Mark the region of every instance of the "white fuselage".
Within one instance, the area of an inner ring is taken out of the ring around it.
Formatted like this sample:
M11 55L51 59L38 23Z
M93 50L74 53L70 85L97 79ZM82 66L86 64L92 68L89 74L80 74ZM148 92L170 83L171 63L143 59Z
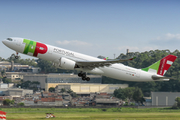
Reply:
M120 80L131 81L154 81L151 76L155 73L151 73L141 70L142 69L137 69L130 67L124 65L120 63L116 63L118 64L113 64L107 67L99 67L92 70L88 69L79 68L75 68L75 70L77 70L95 74L99 74L103 76L105 76L116 79ZM63 57L71 60L78 61L102 61L102 59L86 55L72 51L57 47L45 44L47 47L47 52L43 54L39 54L35 57L40 58L46 60L51 61L57 65L59 64L59 59ZM27 44L23 43L23 38L13 38L13 41L11 41L3 40L3 43L8 47L17 52L22 53L24 52L25 46ZM28 51L27 55L33 56L33 53L29 52ZM34 46L32 46L32 50ZM63 67L62 69L64 69Z

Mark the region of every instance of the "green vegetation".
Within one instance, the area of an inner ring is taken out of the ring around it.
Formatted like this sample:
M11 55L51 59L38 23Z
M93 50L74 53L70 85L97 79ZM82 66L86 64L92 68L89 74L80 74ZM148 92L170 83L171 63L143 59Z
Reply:
M5 60L10 62L13 61L15 62L13 63L19 63L23 65L37 66L37 65L34 59L20 59L20 55L18 59L16 59L14 54L13 54L8 58Z
M72 92L74 91L70 89L66 90L65 88L62 88L60 92L61 93L67 92L68 93L72 96L70 97L76 98L77 96L78 95L74 92Z
M48 91L51 92L55 92L55 88L54 87L50 87Z
M174 100L177 102L177 107L180 108L180 97L178 97Z
M46 119L46 114L44 113L53 113L56 117L57 118L52 118L50 119L60 120L58 119L65 120L73 120L77 119L98 120L135 120L133 119L140 120L150 120L154 119L163 120L170 120L168 119L178 120L180 117L180 113L179 115L180 110L179 109L161 108L149 108L145 109L131 108L1 108L1 110L7 112L7 119L10 120L17 120L21 119L26 120L39 120Z
M136 87L137 88L133 87L127 87L129 88L122 89L120 88L115 90L113 94L114 94L114 96L121 99L126 101L127 99L128 101L133 100L136 101L138 104L140 101L141 105L145 100L143 98L143 94L140 88ZM124 105L127 106L128 104L128 102Z
M76 98L78 95L74 92L72 91L74 90L69 89L68 91L67 89L67 93L68 93L72 96L70 97Z
M38 58L37 66L41 68L41 72L44 73L71 73L75 71L70 70L66 70L60 69L56 67L58 65L54 66L53 67L53 63L50 61L39 59Z
M20 102L22 103L18 103L18 106L24 106L24 103Z
M38 90L37 86L40 85L40 82L36 81L32 81L32 82L28 80L28 81L23 82L23 81L22 79L21 83L19 83L15 86L19 88L20 85L21 88L28 89L32 89L33 91L37 91Z
M89 112L114 112L131 113L140 113L145 112L143 113L150 112L180 112L180 109L163 108L134 108L125 107L117 108L72 108L66 107L68 108L0 108L1 111L4 111L8 113L27 113L25 112L31 113L35 113L39 111L40 112L64 112L62 113L69 112L80 112L84 113Z
M9 106L14 104L14 100L6 99L4 100L3 101L3 105Z
M3 83L11 83L11 79L4 77L2 79Z
M174 109L180 109L180 97L178 97L175 99L176 103L171 107Z

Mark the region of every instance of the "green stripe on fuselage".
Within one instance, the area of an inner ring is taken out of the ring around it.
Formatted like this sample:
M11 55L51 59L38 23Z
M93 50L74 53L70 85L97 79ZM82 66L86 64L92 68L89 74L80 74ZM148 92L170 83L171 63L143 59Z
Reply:
M36 46L36 42L34 41L29 40L25 39L23 41L25 44L24 52L22 53L27 54L28 54L28 52L35 54L34 53Z

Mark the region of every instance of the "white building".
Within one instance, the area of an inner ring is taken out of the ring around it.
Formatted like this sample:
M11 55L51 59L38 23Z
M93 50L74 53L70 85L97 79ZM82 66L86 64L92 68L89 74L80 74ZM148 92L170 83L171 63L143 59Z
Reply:
M175 99L178 97L180 97L180 92L151 92L152 104L154 106L172 106L176 103Z

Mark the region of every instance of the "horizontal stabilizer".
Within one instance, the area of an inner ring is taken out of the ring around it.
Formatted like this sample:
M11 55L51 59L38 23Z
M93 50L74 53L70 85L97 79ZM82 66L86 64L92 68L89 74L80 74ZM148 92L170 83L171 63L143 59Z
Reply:
M154 80L158 80L169 79L174 79L175 80L177 78L163 76L152 75L152 79Z

